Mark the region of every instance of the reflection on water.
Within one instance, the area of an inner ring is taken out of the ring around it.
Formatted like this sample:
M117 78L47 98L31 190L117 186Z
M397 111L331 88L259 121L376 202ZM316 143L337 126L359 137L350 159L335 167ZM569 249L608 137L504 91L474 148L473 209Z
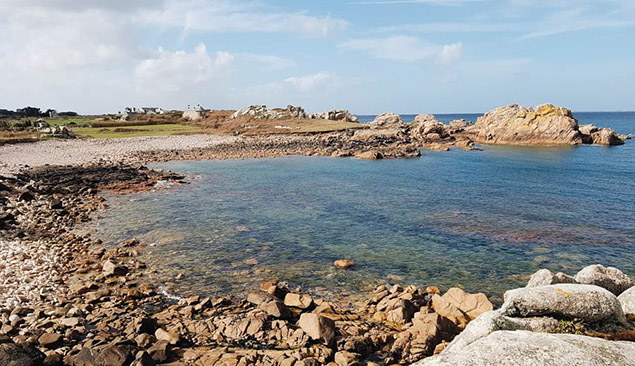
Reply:
M158 272L162 283L174 282L174 290L181 294L241 292L262 280L277 278L310 291L366 291L378 282L401 282L446 287L457 285L473 291L483 291L498 300L505 289L524 284L526 275L544 267L573 274L587 264L598 263L616 266L635 276L635 143L616 148L586 147L551 149L487 147L485 152L424 152L421 158L386 161L373 161L312 157L232 161L174 162L158 166L196 177L191 184L161 192L110 198L111 207L97 223L101 237L111 244L135 236L153 245L146 259ZM344 257L359 263L353 271L337 271L331 262ZM179 272L186 274L181 281L173 280Z

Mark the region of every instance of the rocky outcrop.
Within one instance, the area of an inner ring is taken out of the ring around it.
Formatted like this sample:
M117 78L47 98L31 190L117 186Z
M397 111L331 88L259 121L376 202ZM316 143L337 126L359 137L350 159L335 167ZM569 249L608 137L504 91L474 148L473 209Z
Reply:
M632 339L633 324L623 315L632 303L629 290L625 291L620 299L606 289L595 285L567 283L576 280L562 273L554 274L547 270L540 270L533 275L526 287L508 291L504 297L505 302L500 309L486 312L476 318L437 356L425 360L414 365L450 365L467 363L472 364L513 364L516 356L524 362L553 365L569 364L558 357L562 354L575 351L567 344L561 342L560 338L565 339L567 343L579 344L585 347L595 348L592 353L603 352L594 356L598 362L621 361L624 355L622 345L627 343L608 341L594 337L601 336L613 339ZM597 282L607 286L605 271L597 270L603 266L589 266L582 273L595 273L591 278L605 279ZM571 364L587 364L587 354L578 359L577 354L570 360ZM569 333L584 334L571 341L571 335L549 334L544 333ZM613 275L610 284L614 285L617 271L611 271ZM632 349L628 349L627 353L631 358ZM495 347L494 343L502 345L500 349ZM541 355L537 359L531 355ZM606 352L602 351L600 347L605 347ZM490 344L491 339L497 340Z
M617 365L630 366L635 365L635 343L610 341L598 338L567 334L553 334L537 333L526 331L497 331L468 345L459 351L449 352L444 352L440 355L412 365L416 366L495 365L533 365L556 366L600 365Z
M330 110L330 111L308 114L306 118L313 119L320 119L336 121L352 122L354 123L358 122L358 118L352 114L347 110Z
M617 296L621 294L621 293L635 285L631 278L618 269L613 267L605 267L599 264L587 266L576 274L575 279L578 283L596 285L604 288L610 291Z
M477 123L473 126L466 129L466 133L481 143L519 145L578 145L584 143L590 143L608 145L623 144L622 140L611 129L600 129L585 127L581 131L577 121L570 110L550 104L544 104L533 108L522 107L515 104L495 109L478 118Z
M306 113L303 107L288 105L286 109L269 109L264 105L251 105L251 106L241 109L233 113L229 118L234 119L245 116L258 120L284 119L287 118L312 119L320 119L336 121L353 122L358 122L357 117L353 115L347 110L332 110L324 112L314 113Z
M588 124L586 125L580 125L579 129L583 136L583 142L588 144L605 145L624 145L624 138L611 129L607 128L599 128L592 124Z
M373 121L369 123L371 129L390 128L397 128L403 126L403 122L400 116L396 114L388 112L384 112L376 117Z
M437 141L449 137L449 134L446 128L447 126L437 120L434 115L426 114L421 114L415 117L415 121L411 124L410 131L411 136L416 140L423 141Z

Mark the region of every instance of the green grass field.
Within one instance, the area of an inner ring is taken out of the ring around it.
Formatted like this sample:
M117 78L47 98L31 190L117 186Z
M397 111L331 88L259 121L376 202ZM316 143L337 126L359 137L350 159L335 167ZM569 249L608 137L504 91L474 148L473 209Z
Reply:
M180 134L201 132L202 128L194 126L179 124L161 124L159 125L133 126L123 127L112 127L100 128L78 127L72 128L77 137L102 138L122 138L148 136L162 136Z

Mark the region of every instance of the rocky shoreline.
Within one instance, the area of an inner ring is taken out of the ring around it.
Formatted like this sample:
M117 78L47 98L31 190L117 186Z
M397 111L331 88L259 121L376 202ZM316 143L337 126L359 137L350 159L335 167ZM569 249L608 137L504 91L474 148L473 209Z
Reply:
M273 280L261 284L261 291L243 298L227 297L213 299L196 296L180 300L172 300L161 295L150 279L146 265L138 259L146 245L133 238L109 250L103 248L99 239L76 233L93 213L107 206L99 191L131 192L151 190L184 180L178 175L125 165L100 164L94 165L40 168L25 171L12 178L0 178L0 235L2 289L0 297L0 364L17 365L233 365L405 365L424 359L424 364L451 365L466 357L465 352L474 352L475 344L491 342L504 333L507 343L523 330L532 332L518 342L534 337L565 337L557 333L575 333L591 346L598 342L609 342L615 350L611 353L626 365L635 360L635 343L606 341L588 336L635 341L633 325L624 314L633 316L633 281L618 270L596 266L584 270L572 277L543 270L532 276L527 288L507 292L502 308L496 310L483 294L468 294L457 288L450 289L442 295L434 286L422 289L411 286L379 286L363 303L329 302L292 290L289 285Z
M28 145L1 146L0 187L0 365L138 366L145 365L263 365L298 366L321 365L405 365L422 360L424 364L444 365L463 364L475 357L501 364L513 363L504 357L521 352L544 355L537 363L560 365L556 350L518 349L520 344L560 343L565 348L579 343L615 358L598 359L596 364L631 364L635 357L632 317L635 306L633 281L618 270L599 266L587 267L574 277L541 270L532 277L527 288L508 291L503 306L496 310L484 294L469 294L455 287L442 294L434 285L424 289L396 284L376 288L364 302L332 302L312 297L274 279L261 285L261 291L242 298L230 296L214 299L197 296L175 300L162 295L154 285L146 265L139 258L147 246L132 237L115 248L105 249L99 239L79 232L94 213L107 207L101 191L134 192L159 189L183 182L184 177L168 172L148 170L143 164L173 160L277 157L291 155L311 155L375 159L419 156L421 148L479 150L475 142L560 144L595 143L610 145L623 140L615 132L579 125L565 110L544 106L531 111L512 106L485 116L475 125L463 120L444 125L430 115L419 115L414 123L405 124L397 114L380 114L367 128L324 134L249 137L200 135L129 139L125 141L49 141ZM495 342L504 343L509 354L495 353ZM349 266L342 261L335 265L342 270ZM632 341L627 344L600 338ZM539 130L544 125L556 130ZM579 364L579 357L567 364ZM520 128L514 132L507 124Z

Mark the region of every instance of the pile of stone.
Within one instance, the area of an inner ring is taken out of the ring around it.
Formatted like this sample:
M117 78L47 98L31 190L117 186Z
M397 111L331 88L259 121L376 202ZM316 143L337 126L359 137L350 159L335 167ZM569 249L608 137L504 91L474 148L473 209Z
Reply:
M330 110L330 111L308 114L306 118L313 119L319 119L337 121L341 121L354 123L358 123L358 118L347 110Z
M623 138L612 130L607 128L599 129L592 125L579 126L577 121L570 110L562 107L558 107L551 104L545 104L532 108L523 107L514 104L495 109L478 118L477 123L470 128L466 129L467 134L481 143L521 145L576 145L583 144L620 145L624 143Z
M634 325L629 319L635 320L635 289L633 280L616 268L593 265L583 269L574 276L569 276L563 273L553 273L545 269L539 271L532 276L527 287L508 291L504 296L504 303L500 309L485 313L472 322L439 355L414 365L453 365L469 363L474 365L513 364L520 360L525 364L556 365L604 364L609 365L635 365L635 343L619 341L621 339L633 341L635 337Z

